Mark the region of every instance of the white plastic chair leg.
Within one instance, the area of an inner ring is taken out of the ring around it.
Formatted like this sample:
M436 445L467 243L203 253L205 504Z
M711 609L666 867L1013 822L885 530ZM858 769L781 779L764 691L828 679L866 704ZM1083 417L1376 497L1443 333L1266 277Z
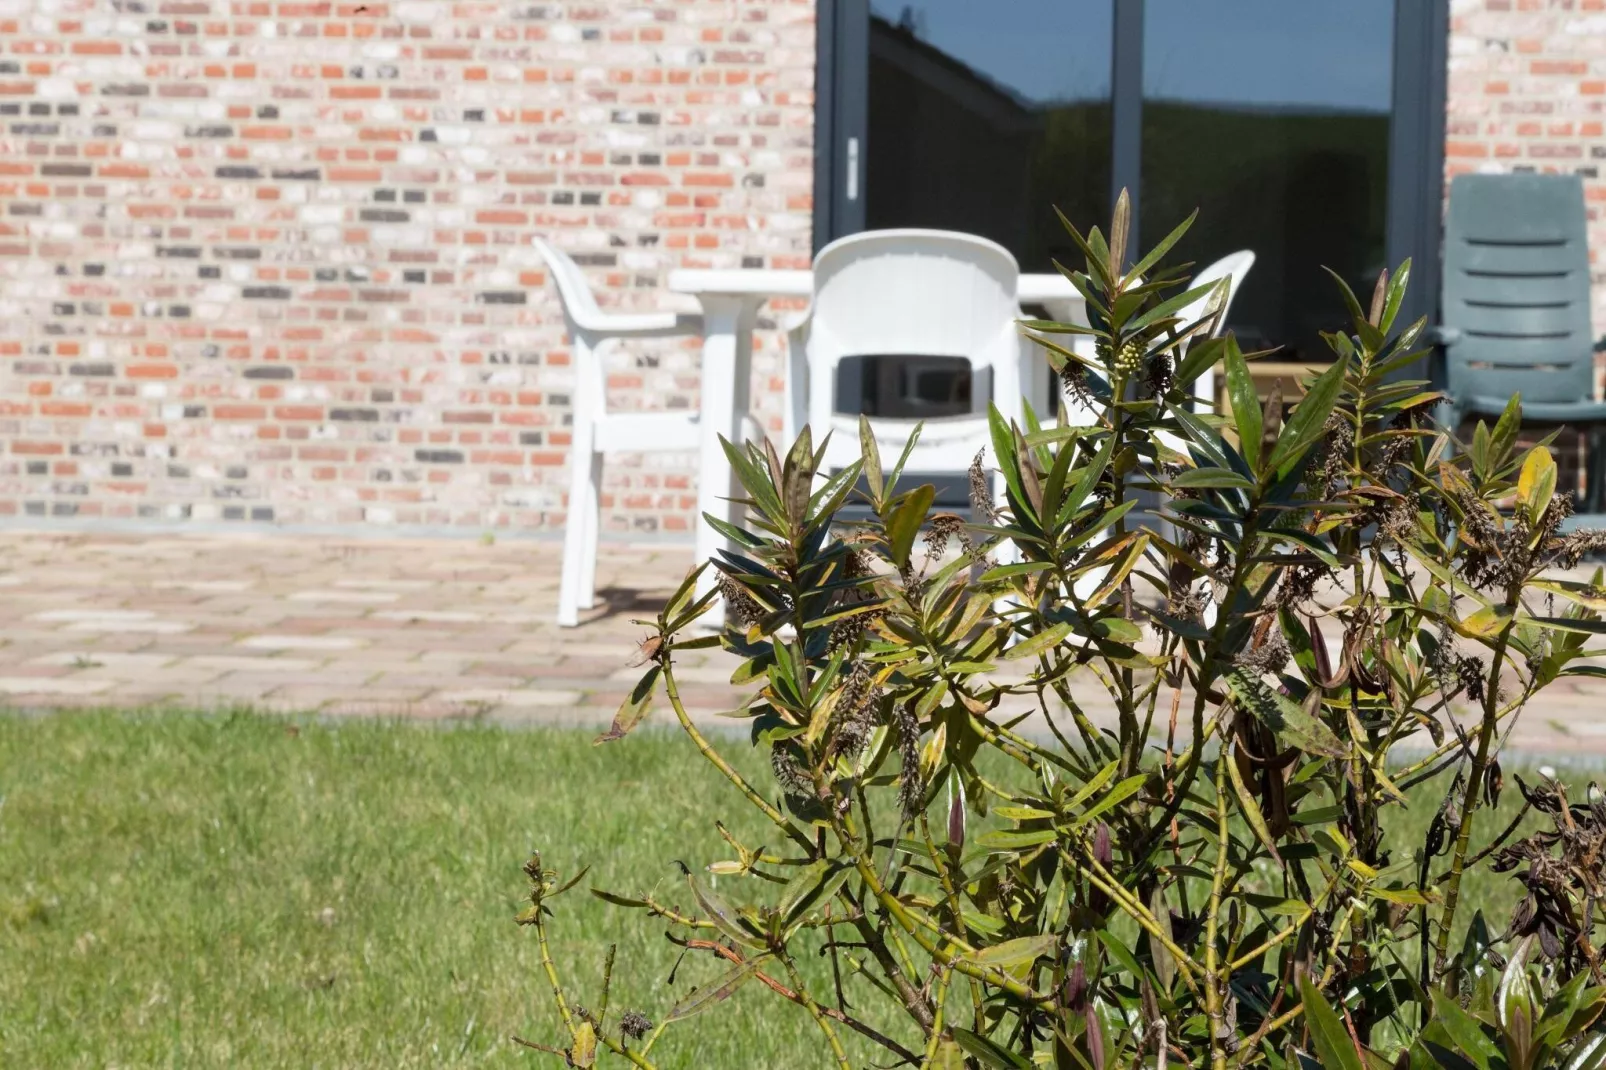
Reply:
M581 418L577 412L571 449L571 477L559 596L558 625L566 627L577 626L583 596L589 606L591 597L587 589L587 557L595 554L595 529L584 517L596 515L596 491L594 479L599 467L593 447L594 433L589 420Z
M596 605L596 564L600 534L600 488L602 480L603 454L592 452L589 477L586 486L586 498L579 519L585 529L585 536L583 544L583 563L579 592L579 607L587 610Z

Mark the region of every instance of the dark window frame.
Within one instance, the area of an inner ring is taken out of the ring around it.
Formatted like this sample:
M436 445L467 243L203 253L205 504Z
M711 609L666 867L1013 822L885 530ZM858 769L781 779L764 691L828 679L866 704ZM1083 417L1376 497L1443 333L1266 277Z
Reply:
M1412 283L1402 316L1434 318L1438 311L1442 233L1447 51L1449 28L1448 0L1396 0L1386 237L1388 264L1395 265L1408 257L1413 260ZM817 0L817 48L813 248L816 252L833 239L865 229L865 172L871 157L868 126L869 0ZM1133 191L1134 233L1141 181L1143 0L1114 0L1112 83L1111 205L1122 187Z

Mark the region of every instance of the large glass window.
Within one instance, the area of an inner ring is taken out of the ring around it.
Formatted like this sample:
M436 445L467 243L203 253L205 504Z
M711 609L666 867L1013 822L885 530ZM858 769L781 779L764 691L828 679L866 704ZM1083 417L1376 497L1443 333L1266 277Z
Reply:
M1258 258L1231 310L1229 322L1246 348L1280 347L1279 360L1317 363L1331 358L1317 332L1342 320L1342 306L1324 265L1341 274L1365 300L1384 262L1393 56L1394 0L1145 0L1143 31L1140 230L1147 247L1198 207L1201 217L1176 255L1201 267L1234 250L1251 249Z
M866 228L926 227L984 235L1011 250L1024 271L1052 271L1051 261L1075 253L1052 212L1056 205L1081 226L1106 214L1109 188L1112 0L923 0L911 4L870 0L868 44L867 157L864 162L864 208ZM990 397L987 381L973 382L963 361L889 355L849 359L840 370L837 389L838 409L887 416L933 418L981 410Z
M1130 0L1019 0L820 0L844 46L831 68L836 122L820 149L830 181L819 242L859 228L930 227L982 234L1011 249L1025 272L1052 270L1051 261L1081 262L1052 214L1057 205L1080 227L1106 224L1114 185L1129 185L1138 205L1139 238L1148 247L1197 207L1200 220L1175 255L1201 268L1236 250L1251 249L1257 259L1227 318L1245 348L1278 351L1262 368L1290 383L1297 369L1331 359L1318 333L1343 318L1326 266L1341 274L1364 299L1390 251L1432 249L1437 207L1417 209L1410 190L1437 189L1438 150L1417 150L1400 132L1435 130L1422 109L1433 109L1444 27L1391 0ZM988 386L914 355L888 355L845 367L838 398L844 410L937 416L985 406ZM1393 100L1396 80L1404 77L1406 98ZM1396 28L1408 38L1397 56Z

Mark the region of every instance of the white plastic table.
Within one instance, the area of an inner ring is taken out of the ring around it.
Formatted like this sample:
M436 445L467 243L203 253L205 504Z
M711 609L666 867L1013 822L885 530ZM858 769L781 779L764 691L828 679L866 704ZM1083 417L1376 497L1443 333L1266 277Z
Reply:
M704 345L701 366L701 431L695 559L699 563L709 561L728 541L701 518L706 513L735 524L740 520L730 499L739 495L730 466L719 443L719 435L739 444L743 420L750 418L751 336L759 306L772 297L810 297L813 289L812 272L806 269L679 269L668 274L668 289L697 297L703 309ZM1060 274L1024 274L1018 278L1019 303L1042 306L1060 322L1086 323L1084 301L1071 283ZM701 623L716 628L723 620L723 605L718 602ZM703 590L714 577L705 574Z

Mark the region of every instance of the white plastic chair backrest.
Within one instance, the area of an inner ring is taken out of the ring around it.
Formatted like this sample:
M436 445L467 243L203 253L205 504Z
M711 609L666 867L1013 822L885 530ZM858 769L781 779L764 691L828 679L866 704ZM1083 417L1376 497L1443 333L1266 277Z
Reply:
M599 419L607 412L605 381L601 360L597 350L602 338L597 332L606 332L606 316L597 306L594 296L579 267L567 254L540 237L535 237L533 244L544 260L557 287L571 341L571 353L575 368L576 386L572 400L577 418Z
M814 292L807 350L810 382L809 419L816 428L831 422L837 365L847 357L883 355L951 356L965 358L974 369L991 368L994 397L1009 398L1018 395L1017 295L1019 268L1013 256L1004 247L978 236L935 230L899 229L859 233L831 242L816 257L813 270Z
M1240 250L1222 258L1204 268L1189 282L1189 288L1194 288L1218 281L1223 278L1229 279L1227 292L1216 310L1217 314L1208 337L1213 337L1219 334L1225 323L1231 303L1244 278L1252 267L1256 258L1254 252L1249 250ZM1179 314L1183 326L1207 314L1213 294L1206 294L1188 305Z
M582 331L600 331L606 329L606 317L597 304L594 296L578 265L563 251L541 237L534 237L533 245L546 263L558 290L571 333Z

